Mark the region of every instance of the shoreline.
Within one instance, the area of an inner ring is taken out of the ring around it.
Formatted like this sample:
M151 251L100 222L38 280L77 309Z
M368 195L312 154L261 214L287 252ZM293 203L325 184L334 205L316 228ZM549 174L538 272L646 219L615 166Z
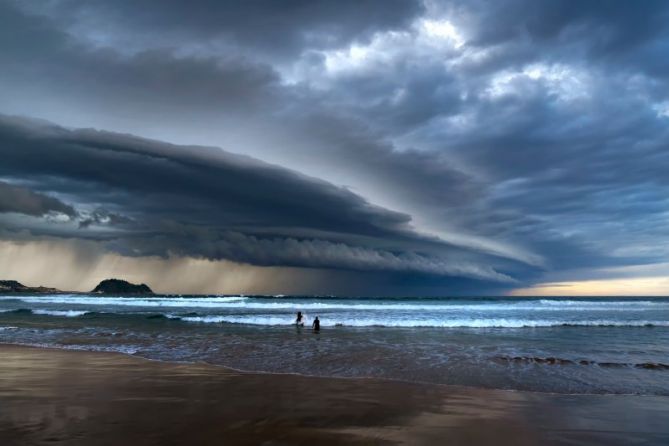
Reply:
M427 384L369 378L326 378L287 374L245 372L203 363L175 363L137 357L118 352L97 352L0 344L0 401L0 441L3 445L24 444L220 444L437 444L529 445L538 444L628 444L633 441L651 444L669 444L669 397L642 395L566 395Z
M412 385L419 385L441 387L458 391L478 390L485 391L518 393L551 396L586 396L608 397L626 396L644 398L660 397L669 399L669 395L660 395L633 393L573 393L518 389L474 386L442 383L377 376L339 376L313 375L296 372L279 372L236 368L231 366L203 361L182 361L158 359L115 350L96 350L81 348L70 348L66 346L60 347L22 343L12 343L0 341L0 351L5 347L24 347L30 349L36 349L52 351L68 351L98 354L118 355L161 364L188 365L211 367L245 375L291 376L301 378L345 380L376 381Z

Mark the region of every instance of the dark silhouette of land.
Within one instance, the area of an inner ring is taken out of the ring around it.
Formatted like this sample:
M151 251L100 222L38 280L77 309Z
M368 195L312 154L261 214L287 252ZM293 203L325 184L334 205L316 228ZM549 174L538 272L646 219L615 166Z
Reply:
M26 286L19 282L15 280L0 280L0 293L36 293L45 294L58 293L61 291L54 288L50 288L41 286L37 287L30 287Z
M92 291L93 293L110 294L153 294L153 291L145 284L133 284L124 280L116 279L106 279L99 283Z
M114 295L134 295L141 294L145 295L154 294L150 287L144 283L140 284L134 284L124 280L112 278L101 281L92 291L92 293ZM27 286L16 280L0 280L0 294L12 294L16 293L27 294L89 294L85 293L59 290L59 289L41 286L35 287Z

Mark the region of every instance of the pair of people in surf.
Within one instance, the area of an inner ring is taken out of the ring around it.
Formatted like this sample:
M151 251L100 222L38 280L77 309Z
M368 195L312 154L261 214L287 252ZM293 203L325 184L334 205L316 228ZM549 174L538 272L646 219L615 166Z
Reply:
M296 321L296 325L299 326L304 326L304 319L303 315L301 311L297 311ZM320 323L319 318L320 317L316 316L312 324L312 328L315 332L320 330Z

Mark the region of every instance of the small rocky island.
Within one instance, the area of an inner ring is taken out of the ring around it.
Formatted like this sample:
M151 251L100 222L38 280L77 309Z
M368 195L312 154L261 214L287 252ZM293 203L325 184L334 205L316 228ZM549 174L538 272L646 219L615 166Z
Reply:
M153 294L153 291L145 284L133 284L124 280L116 279L106 279L99 283L92 292L102 294L113 294L117 295L134 294Z
M26 286L19 282L15 280L0 280L0 293L34 293L45 294L60 293L59 289L45 287L41 286L37 287L30 287Z

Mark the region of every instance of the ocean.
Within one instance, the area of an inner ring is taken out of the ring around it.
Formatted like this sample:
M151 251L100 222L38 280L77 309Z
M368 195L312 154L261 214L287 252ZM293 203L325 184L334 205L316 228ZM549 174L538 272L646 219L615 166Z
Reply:
M115 297L77 294L73 295L0 295L0 342L48 347L118 352L157 360L187 362L203 362L250 371L341 377L369 377L490 388L577 394L616 394L669 395L669 298L509 298L373 298L206 296ZM294 325L296 311L305 313L308 327L315 316L319 316L322 329L317 333Z

